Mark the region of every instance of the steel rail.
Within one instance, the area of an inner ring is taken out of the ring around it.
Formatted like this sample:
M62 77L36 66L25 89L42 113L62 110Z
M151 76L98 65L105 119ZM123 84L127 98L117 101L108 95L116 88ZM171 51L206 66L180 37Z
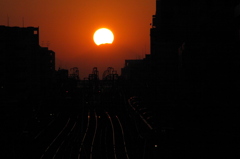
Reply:
M138 113L138 114L144 123L148 126L150 130L153 130L153 127L146 121L142 115ZM130 106L131 106L134 111L136 110L132 105L130 102L129 98L128 101L128 102Z
M128 152L127 152L125 140L123 128L121 123L120 120L116 114L116 119L117 119L120 126L121 127L122 137L124 145L125 152L127 159L129 159Z
M48 127L51 125L52 125L52 124L56 119L56 117L50 121L46 126L46 127L41 130L34 138L33 140L36 140L46 129ZM59 115L60 114L56 115L59 116Z
M111 117L108 113L109 112L105 112L107 115L109 119L111 124L112 130L113 136L112 134L113 138L113 145L114 155L115 159L117 159L116 153L115 142L115 137L114 128Z
M66 137L65 140L63 140L58 148L55 153L53 157L53 159L55 159L55 158L63 144L66 140ZM75 127L76 125L76 121L69 132L68 131L67 137L68 137Z
M98 120L97 116L96 111L94 111L95 115L95 128L93 137L91 146L90 155L90 159L92 159L93 147L96 135L98 124Z
M70 120L70 116L67 122L64 127L54 139L45 150L40 159L42 159L43 158L45 154L53 144L62 133L66 128L68 125Z
M80 159L81 155L81 153L84 141L86 137L86 135L88 132L89 127L90 123L90 109L88 112L88 120L86 129L81 143L78 156L78 159Z

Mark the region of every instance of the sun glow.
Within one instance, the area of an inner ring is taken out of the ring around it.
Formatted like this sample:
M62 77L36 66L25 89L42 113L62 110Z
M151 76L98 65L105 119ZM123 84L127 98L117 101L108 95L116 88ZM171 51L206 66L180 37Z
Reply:
M110 44L112 43L114 39L114 35L113 34L109 29L105 28L101 28L99 29L94 33L93 38L94 41L96 45L106 44Z

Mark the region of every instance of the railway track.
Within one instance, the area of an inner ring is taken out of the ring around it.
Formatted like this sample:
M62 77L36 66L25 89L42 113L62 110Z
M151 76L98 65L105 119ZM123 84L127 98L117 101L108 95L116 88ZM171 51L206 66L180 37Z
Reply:
M78 117L75 117L71 116L65 121L65 125L59 130L57 134L53 135L50 141L46 147L45 145L45 148L41 155L40 159L49 158L54 158L52 159L59 158L64 158L70 156L72 152L70 151L69 150L69 143L74 143L74 136L78 131L77 127L78 123Z
M33 158L46 159L50 158L55 159L64 158L79 159L116 159L143 158L146 148L146 141L138 137L137 131L135 129L135 123L130 122L130 120L126 112L124 104L119 100L114 99L107 101L102 99L101 102L92 102L91 99L83 99L81 106L72 108L67 111L60 114L53 120L49 123L47 127L36 135L34 143L35 154Z
M93 112L89 111L87 116L88 120L87 119L86 129L81 141L81 145L79 151L78 159L85 158L93 159L98 158L106 159L107 158L111 159L115 158L115 159L119 158L124 159L129 159L124 136L124 131L120 120L117 116L113 115L110 114L110 113L98 110L98 113L95 109Z
M81 142L78 154L78 159L85 158L92 158L93 154L93 148L96 134L98 126L98 120L97 115L95 111L93 113L90 109L89 111L88 109L87 122L86 126L85 131L82 138L80 142Z
M107 115L109 119L111 125L112 137L112 141L114 154L114 158L117 159L117 158L124 159L129 159L128 152L126 146L126 144L124 135L124 131L120 120L117 115L112 115L112 116L107 112L105 112Z
M125 138L124 134L124 130L122 125L121 120L118 116L106 111L100 110L95 110L88 109L84 116L79 117L79 115L75 114L70 115L63 118L56 119L52 122L50 124L49 128L39 133L36 137L35 145L42 145L40 152L39 158L41 159L50 158L55 159L62 158L93 159L100 158L105 159L109 158L110 159L129 159Z

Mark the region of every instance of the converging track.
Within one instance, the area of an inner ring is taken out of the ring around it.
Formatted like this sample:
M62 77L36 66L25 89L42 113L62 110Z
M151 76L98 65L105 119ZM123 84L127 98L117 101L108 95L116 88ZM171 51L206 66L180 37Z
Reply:
M124 158L129 159L128 153L127 151L126 144L124 136L124 131L120 120L117 115L111 117L107 111L106 113L107 115L111 124L112 136L112 141L114 154L114 158L117 159L117 158L124 159Z
M111 115L107 112L93 110L93 112L89 111L88 114L87 118L88 118L85 131L81 141L81 145L79 149L78 159L85 158L93 159L96 158L100 158L104 159L107 158L111 159L114 158L129 159L128 155L125 141L124 136L124 132L120 119L116 116Z
M73 152L69 151L69 149L70 143L74 143L75 138L74 136L78 131L77 127L75 126L79 126L78 121L78 117L79 116L75 117L70 116L65 123L65 124L54 137L54 134L51 142L50 142L42 153L40 159L47 158L54 158L52 159L59 158L63 158L67 157L68 158L71 154Z
M123 95L118 95L118 93L106 93L92 94L86 91L86 94L74 102L70 103L64 102L67 104L58 115L54 118L40 131L34 136L32 153L40 159L46 159L50 158L55 159L63 159L67 158L76 159L119 159L144 158L147 145L145 140L143 138L139 138L140 135L136 128L136 122L134 122L129 114L126 99L123 98Z

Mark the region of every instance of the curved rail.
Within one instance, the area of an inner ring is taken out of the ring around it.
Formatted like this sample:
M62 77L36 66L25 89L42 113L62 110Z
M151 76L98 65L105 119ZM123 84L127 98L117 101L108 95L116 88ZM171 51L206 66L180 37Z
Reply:
M78 159L83 158L83 157L92 159L93 157L93 150L96 136L98 127L98 117L96 112L94 109L94 113L95 121L94 120L92 117L93 113L91 116L91 112L89 109L88 116L87 127L82 140L80 148L78 152ZM84 147L85 153L86 154L82 154L82 152Z
M57 119L55 118L51 120L46 126L46 127L41 130L34 138L35 141L46 129L48 127L51 125L52 125L52 123Z
M88 132L89 127L90 123L90 109L88 112L88 120L86 130L84 134L83 138L81 142L81 145L79 150L78 159L80 159L81 155L82 148L84 143L84 141Z
M94 142L96 135L98 124L97 120L98 122L98 120L96 112L94 110L95 116L95 120L96 124L95 125L95 129L92 142L91 146L90 155L90 159L92 159L93 149Z
M70 119L70 117L67 122L63 128L59 133L49 145L45 150L41 157L39 158L42 159L43 158L45 154L53 144L62 133L66 128L68 126Z
M125 140L123 128L121 123L117 115L116 114L116 119L117 119L120 126L121 127L122 137L124 145L125 152L127 159L129 159L128 153L127 150Z
M108 113L109 112L105 112L107 115L109 119L111 124L112 130L113 136L112 134L113 138L112 141L113 139L113 145L114 155L115 159L117 159L116 153L115 142L115 137L114 128L111 117Z
M55 153L53 157L53 159L55 159L55 158L63 144L66 140L67 139L63 140L58 148ZM67 135L67 137L68 137L75 127L77 122L76 121Z

